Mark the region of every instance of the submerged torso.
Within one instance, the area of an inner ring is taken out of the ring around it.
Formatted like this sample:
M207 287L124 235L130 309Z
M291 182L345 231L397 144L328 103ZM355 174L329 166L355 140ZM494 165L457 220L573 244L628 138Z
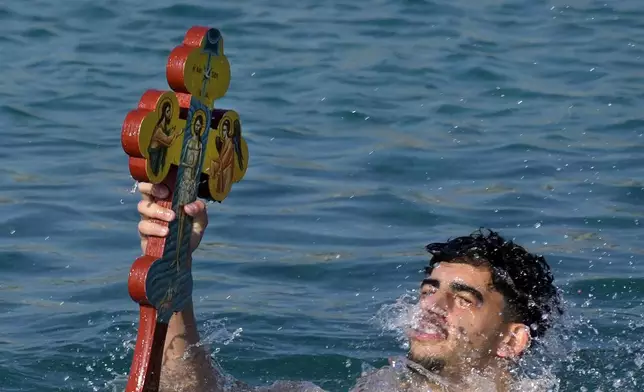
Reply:
M396 357L389 360L389 365L362 375L356 382L355 386L349 392L448 392L447 385L444 380L403 357ZM258 392L327 392L318 386L310 382L301 382L279 381L269 386L246 390L234 390L229 392L245 392L249 391Z

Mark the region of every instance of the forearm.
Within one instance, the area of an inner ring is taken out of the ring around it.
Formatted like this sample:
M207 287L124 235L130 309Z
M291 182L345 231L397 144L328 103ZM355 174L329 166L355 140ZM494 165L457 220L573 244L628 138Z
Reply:
M218 392L222 390L223 382L219 373L213 366L206 348L198 344L200 340L193 308L192 302L188 303L183 311L174 314L170 320L166 336L161 373L160 391L165 392L175 391L180 392L186 391L195 392Z

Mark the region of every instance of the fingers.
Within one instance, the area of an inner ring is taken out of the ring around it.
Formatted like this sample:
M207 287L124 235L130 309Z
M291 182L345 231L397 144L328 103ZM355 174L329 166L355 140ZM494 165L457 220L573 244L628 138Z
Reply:
M154 201L161 199L166 199L170 192L167 186L163 184L154 184L146 182L140 182L138 185L138 190L141 194L142 200L137 204L137 209L141 216L141 220L138 225L139 236L141 240L141 249L143 254L145 254L148 242L148 237L163 237L167 236L169 232L168 228L161 224L150 221L150 219L157 219L162 221L169 222L173 220L175 215L171 209L163 208Z
M184 211L193 218L193 225L195 225L197 230L203 231L206 227L208 223L207 208L205 203L200 200L195 201L195 202L188 204L184 207Z
M206 207L204 202L200 200L195 201L184 206L184 209L187 214L195 218L199 215L205 213Z
M143 237L147 237L151 236L158 237L163 237L167 236L169 232L168 228L160 224L150 221L144 220L139 222L138 226L139 234Z
M197 249L201 241L206 228L208 224L208 220L206 204L202 200L198 200L185 206L184 207L184 211L193 218L192 232L190 244L192 250Z
M165 184L155 184L144 182L138 184L138 189L142 196L142 200L137 204L137 209L141 216L141 220L138 225L139 233L141 240L141 246L144 253L147 246L148 237L166 237L170 230L162 223L151 221L158 220L168 223L176 219L176 215L172 209L163 207L156 202L158 199L166 199L170 193L170 189ZM208 224L208 220L206 204L201 199L184 206L185 213L193 218L191 241L191 247L193 250L198 247L206 228Z
M168 222L172 221L175 217L175 213L171 209L162 207L158 204L155 203L150 200L142 200L137 204L137 209L144 219L158 219L163 221Z
M163 184L155 184L143 182L139 184L138 188L144 199L147 200L152 197L158 199L166 199L169 195L169 189Z

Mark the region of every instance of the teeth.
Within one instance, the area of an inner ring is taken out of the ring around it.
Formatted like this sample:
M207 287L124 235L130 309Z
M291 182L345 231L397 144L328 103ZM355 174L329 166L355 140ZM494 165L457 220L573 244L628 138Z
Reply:
M425 325L418 329L421 331L421 332L429 334L438 334L442 335L443 334L442 329L441 329L435 325L429 324L430 325Z

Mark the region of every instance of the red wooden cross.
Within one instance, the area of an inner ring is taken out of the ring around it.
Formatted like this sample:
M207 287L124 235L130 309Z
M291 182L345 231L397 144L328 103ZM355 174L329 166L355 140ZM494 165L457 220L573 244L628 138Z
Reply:
M238 114L232 110L213 109L214 101L224 96L230 84L230 65L224 53L223 38L218 29L196 26L188 30L182 44L172 50L167 61L166 74L171 91L149 90L142 95L137 107L126 115L122 128L122 146L129 158L129 171L136 181L169 184L172 191L169 197L158 202L161 206L173 209L177 217L170 224L160 221L155 222L168 226L170 233L166 238L150 238L144 254L135 260L131 268L128 283L129 295L139 306L139 327L126 392L157 392L165 337L170 318L174 312L181 311L192 296L192 273L186 262L190 256L190 237L192 229L192 218L184 213L183 206L192 202L198 197L221 202L225 199L234 183L240 181L246 173L249 158L247 144L241 133L241 124Z

